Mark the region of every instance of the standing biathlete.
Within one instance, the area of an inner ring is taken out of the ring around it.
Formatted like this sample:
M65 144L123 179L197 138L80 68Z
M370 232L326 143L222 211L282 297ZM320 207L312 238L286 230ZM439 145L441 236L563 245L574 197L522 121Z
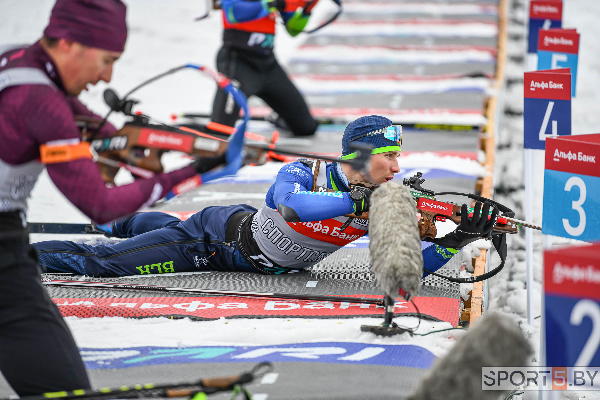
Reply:
M360 180L365 181L365 176L344 163L330 163L301 160L284 166L278 173L275 183L269 189L263 206L258 210L246 205L207 207L183 222L164 213L140 213L113 223L107 233L113 236L131 238L116 244L93 246L67 241L52 241L36 243L42 264L48 272L68 272L103 277L211 270L224 271L249 271L270 274L279 274L312 266L343 246L367 234L369 221L365 219L346 217L352 213L360 214L369 210L370 190L363 188L349 189L349 181ZM379 116L366 116L355 120L347 126L344 133L342 158L353 158L350 142L364 142L373 146L369 173L375 185L391 180L399 170L398 161L401 139L399 127L393 126L389 119ZM423 250L425 269L435 271L444 265L458 250L433 244Z
M276 59L273 51L277 12L285 23L286 30L294 37L304 30L310 16L310 12L318 1L290 0L263 1L245 0L223 0L222 4L223 26L223 45L218 53L216 61L217 70L234 81L247 97L256 96L262 99L278 116L295 136L309 136L314 134L319 123L313 118L303 97ZM212 121L231 126L238 120L240 109L231 96L218 88L213 104Z
M28 47L14 47L0 52L0 371L19 396L38 395L47 392L90 388L90 383L76 345L66 324L41 283L36 251L29 243L26 220L27 201L39 175L45 167L56 187L82 212L96 222L103 223L129 214L163 197L177 184L225 161L224 157L199 159L191 166L119 187L107 187L76 124L75 115L95 116L75 97L90 84L111 80L113 65L123 51L127 35L126 6L120 0L58 0L52 10L49 23L39 41ZM72 155L45 165L40 160L42 149L49 150L47 154L57 156ZM116 129L107 123L98 136L110 136Z

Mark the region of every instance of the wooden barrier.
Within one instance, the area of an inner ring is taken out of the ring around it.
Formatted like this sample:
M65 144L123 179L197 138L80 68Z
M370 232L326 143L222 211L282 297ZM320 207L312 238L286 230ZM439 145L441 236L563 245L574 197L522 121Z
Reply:
M485 153L485 162L484 166L487 172L486 176L479 179L476 184L476 192L482 196L490 198L493 193L493 182L495 151L496 121L502 115L497 115L499 108L498 97L504 85L507 38L507 18L506 11L509 1L507 0L501 0L499 4L499 14L498 47L495 82L493 95L488 100L486 106L486 113L487 123L482 132L480 138L480 149ZM484 300L483 296L484 282L474 283L468 305L470 305L461 316L461 320L467 321L471 324L481 317L483 310ZM475 260L474 267L474 275L479 276L486 272L487 250L483 249L479 257Z

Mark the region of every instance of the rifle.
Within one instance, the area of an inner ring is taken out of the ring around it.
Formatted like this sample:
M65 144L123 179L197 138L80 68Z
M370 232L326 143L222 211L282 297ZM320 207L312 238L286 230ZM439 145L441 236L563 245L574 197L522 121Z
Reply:
M429 274L457 283L473 283L485 280L495 275L504 267L507 255L506 233L514 234L518 232L518 226L541 230L541 227L514 218L515 213L509 208L493 200L473 194L454 192L436 192L423 188L421 185L425 180L419 171L413 177L403 179L403 185L408 186L415 201L420 215L419 224L420 236L422 240L435 238L437 234L436 221L443 221L449 219L458 225L461 221L462 215L461 206L450 202L437 201L436 196L445 195L453 195L464 196L474 200L489 203L497 207L500 212L493 229L485 239L491 239L494 246L500 258L501 262L497 267L481 275L468 278L456 278L447 276L425 269ZM351 190L356 186L374 190L379 186L368 183L357 181L351 181L349 186ZM352 218L359 218L368 219L368 212L361 215L349 214L345 216L351 217L345 225L349 224ZM471 217L474 209L469 208Z
M407 186L412 189L411 193L417 204L417 208L421 214L421 218L419 224L422 238L435 238L437 231L435 227L435 222L449 219L456 224L460 224L462 216L461 213L461 206L450 202L444 202L436 200L436 196L445 195L457 195L467 197L473 200L489 203L498 208L501 214L499 216L491 233L492 237L494 235L507 233L514 234L518 233L518 226L540 230L542 227L514 218L515 212L507 207L493 200L478 195L455 192L440 192L436 193L431 190L425 189L421 185L425 180L422 176L422 172L417 172L413 177L403 179L403 185ZM469 217L471 217L473 212L473 208L469 208Z
M426 180L422 176L422 172L418 172L410 178L404 178L403 185L411 188L410 192L416 203L417 210L419 211L419 226L421 239L431 238L432 239L436 237L437 231L435 224L438 221L442 222L448 219L458 225L461 221L462 215L461 205L450 202L437 201L436 196L445 195L457 195L467 197L477 201L486 202L490 203L498 208L501 214L499 216L491 233L492 236L506 233L513 234L518 233L518 226L540 230L542 227L514 218L514 212L509 208L493 200L473 194L454 192L436 192L424 188L420 185ZM373 184L361 181L350 181L349 187L352 191L355 187L364 187L371 190L377 189L378 185ZM361 215L351 214L345 216L355 218L368 219L368 212ZM471 217L474 210L470 206L469 211L469 217Z
M90 146L97 154L96 161L99 165L103 179L108 183L114 183L114 178L121 167L127 169L133 174L144 177L150 176L165 171L161 159L162 155L169 151L179 151L192 156L207 157L216 156L226 151L227 147L226 135L220 134L210 134L186 127L175 127L150 123L146 117L135 116L132 121L125 123L123 127L110 137L91 139ZM243 164L264 164L267 160L267 148L246 144ZM86 132L97 127L101 120L82 117L76 117L82 132ZM264 138L270 145L275 143ZM231 134L235 129L228 127Z

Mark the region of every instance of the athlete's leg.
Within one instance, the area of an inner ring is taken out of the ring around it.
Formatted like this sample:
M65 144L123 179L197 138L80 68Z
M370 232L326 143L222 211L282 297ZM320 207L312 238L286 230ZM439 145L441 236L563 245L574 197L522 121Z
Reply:
M39 253L40 261L46 272L69 272L91 276L99 276L103 277L133 275L156 274L202 270L231 270L231 262L212 262L220 259L220 253L223 247L229 248L224 242L227 218L238 209L229 207L208 207L195 214L187 220L174 226L170 226L145 233L115 244L94 246L68 241L48 241L34 244ZM217 214L219 218L212 218L213 213Z
M127 217L119 219L113 222L112 229L112 234L117 237L122 238L129 238L140 235L144 233L170 226L175 226L181 222L178 218L162 212L139 212Z
M80 354L71 334L60 313L48 295L46 289L42 286L34 250L26 241L19 243L13 240L9 248L0 243L0 253L4 256L0 263L0 370L17 394L21 396L40 395L45 392L51 392L91 388ZM12 257L13 262L6 263Z
M115 244L92 246L82 243L77 243L69 241L53 241L41 242L34 244L39 253L40 263L47 272L68 272L101 277L153 274L194 271L195 269L191 252L203 253L205 248L203 234L195 231L196 236L192 236L189 231L181 228L180 224L148 232Z
M264 81L261 91L255 94L261 98L284 120L295 136L309 136L314 134L318 126L318 122L311 116L308 106L303 97L281 66L275 61L267 73L262 72Z
M260 81L260 71L253 65L250 59L251 55L228 47L222 47L217 56L217 70L224 75L233 81L236 86L249 98L255 94L259 89ZM218 89L213 102L213 110L211 120L215 122L230 126L234 126L236 121L239 119L240 108L231 96L221 89Z
M213 270L224 271L236 271L257 272L240 255L236 245L237 235L227 236L227 230L231 217L235 214L243 212L256 212L255 208L245 204L240 205L208 207L202 210L202 213L197 213L181 224L183 228L191 232L203 232L207 245L205 250L209 257L198 254L195 258L195 262L205 264L205 268Z

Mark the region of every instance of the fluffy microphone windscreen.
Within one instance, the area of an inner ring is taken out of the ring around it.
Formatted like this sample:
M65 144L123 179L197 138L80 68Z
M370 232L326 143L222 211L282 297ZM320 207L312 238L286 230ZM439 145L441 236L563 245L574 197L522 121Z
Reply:
M393 299L399 298L399 288L413 296L416 295L420 286L423 270L423 259L418 225L416 204L408 188L390 181L383 184L373 192L370 198L369 219L369 242L372 270L380 286Z
M468 399L489 400L501 398L499 391L482 391L482 367L509 367L528 366L527 359L532 351L530 346L524 337L519 327L507 317L495 312L488 312L452 347L447 355L436 362L430 372L420 383L415 393L408 397L409 400L459 400Z

